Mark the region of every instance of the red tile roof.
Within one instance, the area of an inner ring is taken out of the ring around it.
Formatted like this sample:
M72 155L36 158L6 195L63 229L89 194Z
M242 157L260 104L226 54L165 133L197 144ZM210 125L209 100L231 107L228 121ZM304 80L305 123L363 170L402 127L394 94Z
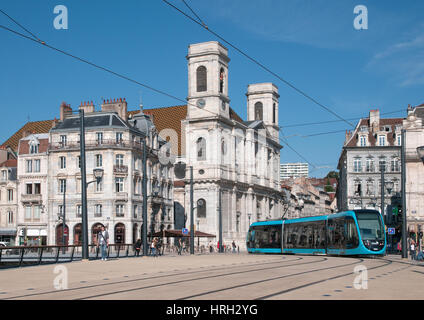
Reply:
M13 167L17 167L17 159L10 159L0 164L0 167L9 167L7 168Z
M361 126L367 126L369 130L368 131L368 138L369 146L376 146L376 142L377 140L372 131L372 128L370 127L369 118L365 118L360 120L360 122L353 133L351 138L345 146L346 147L356 147L358 143L359 135L359 130ZM379 119L379 126L378 130L380 131L380 128L387 125L391 125L391 132L387 136L387 141L390 146L394 146L395 139L392 133L395 133L395 129L396 125L402 125L404 118L391 118L387 119Z

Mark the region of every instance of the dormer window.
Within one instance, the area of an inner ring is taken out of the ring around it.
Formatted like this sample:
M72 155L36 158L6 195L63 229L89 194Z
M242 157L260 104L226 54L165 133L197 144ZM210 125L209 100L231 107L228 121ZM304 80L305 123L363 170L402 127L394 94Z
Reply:
M37 154L39 151L39 142L34 136L31 141L29 143L30 154Z
M379 146L385 146L386 144L386 136L382 135L380 135L379 138Z
M366 142L366 137L364 136L360 136L360 146L366 146L367 145Z

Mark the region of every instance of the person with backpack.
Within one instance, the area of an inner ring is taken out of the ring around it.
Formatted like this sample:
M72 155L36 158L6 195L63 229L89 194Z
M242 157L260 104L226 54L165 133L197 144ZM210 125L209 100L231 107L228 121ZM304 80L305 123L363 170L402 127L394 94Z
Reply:
M414 260L416 259L415 246L414 240L413 242L412 240L410 247L410 249L411 259Z
M101 247L101 260L103 261L107 261L107 253L106 249L108 248L109 244L109 236L108 232L103 225L102 227L101 225L101 231L98 233L97 238L97 245Z

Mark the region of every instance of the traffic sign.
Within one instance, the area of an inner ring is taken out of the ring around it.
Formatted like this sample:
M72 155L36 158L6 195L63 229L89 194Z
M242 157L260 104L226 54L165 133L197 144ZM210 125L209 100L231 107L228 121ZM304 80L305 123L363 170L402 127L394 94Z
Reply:
M183 234L187 235L189 232L190 231L186 228L183 228L182 231Z
M388 228L388 234L390 235L394 235L395 233L395 228Z

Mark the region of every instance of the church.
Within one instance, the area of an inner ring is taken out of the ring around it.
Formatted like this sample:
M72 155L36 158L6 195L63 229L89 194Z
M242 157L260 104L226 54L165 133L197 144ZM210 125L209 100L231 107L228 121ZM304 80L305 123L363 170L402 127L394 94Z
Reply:
M245 249L245 237L250 223L260 220L274 219L282 216L282 202L279 170L281 146L279 142L278 110L279 102L278 88L273 83L260 83L247 85L247 121L242 120L230 106L230 99L228 95L229 62L228 51L220 42L212 41L190 45L188 51L188 91L187 106L180 106L186 113L181 122L178 152L179 160L193 168L193 187L194 225L197 230L215 235L218 242L219 226L219 209L221 205L223 242L228 245L234 240L239 247ZM190 226L190 183L188 169L185 178L174 181L174 213L175 228Z

